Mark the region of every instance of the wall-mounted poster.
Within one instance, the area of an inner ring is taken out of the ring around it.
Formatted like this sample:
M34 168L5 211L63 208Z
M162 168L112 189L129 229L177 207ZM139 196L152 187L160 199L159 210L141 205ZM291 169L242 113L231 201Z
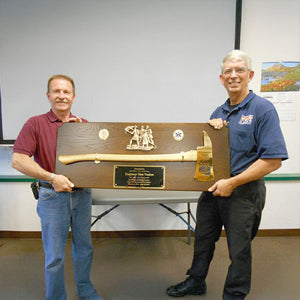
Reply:
M273 103L277 110L281 121L296 121L297 102L299 102L300 81L300 62L263 62L262 65L261 88L261 96L267 99Z

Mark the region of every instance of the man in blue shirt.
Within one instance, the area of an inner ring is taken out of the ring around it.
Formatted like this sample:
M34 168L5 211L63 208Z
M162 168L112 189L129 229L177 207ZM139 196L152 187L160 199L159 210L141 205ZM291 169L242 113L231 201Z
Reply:
M167 289L167 294L174 297L178 297L186 295L200 295L206 293L206 285L205 281L214 252L215 244L219 239L223 225L226 232L228 247L231 261L223 291L223 300L237 300L244 299L250 290L251 280L251 242L257 233L265 200L266 193L265 189L264 176L280 167L281 161L288 158L285 142L280 128L278 116L273 104L250 91L248 86L254 75L251 65L251 59L247 54L239 50L233 50L226 55L221 66L220 80L229 94L228 100L213 112L208 123L216 129L228 126L230 134L231 177L219 180L209 188L208 192L203 192L199 198L197 210L197 222L195 232L194 255L191 268L187 272L188 278L184 281Z

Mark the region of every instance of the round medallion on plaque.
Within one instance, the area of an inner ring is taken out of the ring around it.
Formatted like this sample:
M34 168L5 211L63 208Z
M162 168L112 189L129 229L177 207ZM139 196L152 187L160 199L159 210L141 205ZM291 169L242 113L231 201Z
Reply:
M173 132L173 137L176 141L180 141L182 140L184 136L184 132L182 130L178 129Z
M105 140L109 137L109 133L107 129L101 129L99 132L99 137L101 140Z

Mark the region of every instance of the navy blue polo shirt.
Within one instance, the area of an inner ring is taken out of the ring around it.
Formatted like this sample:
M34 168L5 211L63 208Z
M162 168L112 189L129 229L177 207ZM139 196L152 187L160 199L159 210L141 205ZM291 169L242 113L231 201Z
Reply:
M230 142L231 168L231 174L236 175L242 172L258 159L277 158L284 160L288 158L288 154L282 132L279 123L279 118L276 110L272 103L250 91L247 97L230 111L230 103L229 99L221 106L216 109L211 115L211 119L220 118L229 122L227 126L229 128Z

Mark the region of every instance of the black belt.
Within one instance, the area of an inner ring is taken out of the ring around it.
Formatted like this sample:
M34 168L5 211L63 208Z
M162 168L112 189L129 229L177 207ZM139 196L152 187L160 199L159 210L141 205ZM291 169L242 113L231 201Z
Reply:
M54 189L52 185L53 184L47 183L49 182L39 181L39 186L42 187L52 189Z
M44 181L39 181L39 186L42 187L52 189L54 189L52 185L52 184L49 183ZM78 188L74 187L73 189L72 187L72 191L79 190L82 188Z

